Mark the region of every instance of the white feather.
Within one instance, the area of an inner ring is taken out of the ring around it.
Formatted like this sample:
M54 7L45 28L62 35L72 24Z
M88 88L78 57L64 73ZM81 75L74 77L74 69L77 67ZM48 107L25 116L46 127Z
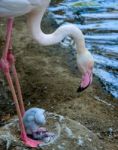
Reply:
M13 16L18 16L23 15L29 12L35 7L37 6L35 5L34 5L28 0L0 0L0 15L1 17L6 16L11 16L15 17Z

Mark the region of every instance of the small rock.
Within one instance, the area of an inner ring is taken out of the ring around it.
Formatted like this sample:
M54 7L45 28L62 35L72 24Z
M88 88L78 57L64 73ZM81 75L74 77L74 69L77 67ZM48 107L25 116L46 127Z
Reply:
M64 150L65 149L62 145L58 145L58 149L60 150Z
M82 137L78 137L78 139L77 143L79 146L83 146L84 145L84 141L83 141Z

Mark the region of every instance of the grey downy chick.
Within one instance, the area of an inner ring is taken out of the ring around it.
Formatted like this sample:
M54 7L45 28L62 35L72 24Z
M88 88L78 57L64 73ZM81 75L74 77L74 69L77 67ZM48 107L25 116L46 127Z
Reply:
M27 110L24 115L23 117L23 121L26 131L27 135L36 140L41 140L45 143L49 143L53 141L54 141L54 140L56 136L53 132L48 132L46 128L42 127L43 126L47 123L46 122L47 114L45 110L40 108L32 108L28 110Z
M46 132L47 132L46 128L41 127L46 124L46 111L44 109L38 108L32 108L28 110L27 110L24 115L23 117L23 121L27 135L31 136L34 140L35 139L42 140L45 135L46 137Z

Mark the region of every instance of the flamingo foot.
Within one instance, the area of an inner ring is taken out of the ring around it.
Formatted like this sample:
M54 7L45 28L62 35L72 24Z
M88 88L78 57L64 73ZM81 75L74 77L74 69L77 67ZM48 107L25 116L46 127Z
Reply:
M43 142L38 140L34 140L28 137L27 136L25 133L21 133L21 138L23 142L27 147L36 148L42 146L44 143Z

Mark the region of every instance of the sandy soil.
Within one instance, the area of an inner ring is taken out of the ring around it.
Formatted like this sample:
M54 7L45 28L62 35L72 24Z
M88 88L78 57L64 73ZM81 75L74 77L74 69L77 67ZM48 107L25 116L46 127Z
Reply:
M76 92L80 82L80 74L77 70L76 65L75 56L73 53L71 48L66 49L59 44L54 46L46 47L39 46L29 35L25 22L25 18L20 18L15 21L15 25L13 37L14 37L14 44L13 48L16 56L16 66L18 71L26 107L27 108L35 106L38 107L42 107L49 111L55 112L68 117L72 119L80 122L91 130L98 135L98 136L105 144L107 150L117 150L118 148L117 141L118 143L118 109L117 100L105 91L102 85L98 79L94 76L93 85L81 94ZM0 123L1 127L10 118L16 113L12 100L9 89L2 74L0 76ZM56 27L55 22L47 16L42 25L45 32L52 32ZM0 25L0 49L2 49L4 42L3 38L4 30L4 20ZM113 131L110 135L109 129L112 127Z

